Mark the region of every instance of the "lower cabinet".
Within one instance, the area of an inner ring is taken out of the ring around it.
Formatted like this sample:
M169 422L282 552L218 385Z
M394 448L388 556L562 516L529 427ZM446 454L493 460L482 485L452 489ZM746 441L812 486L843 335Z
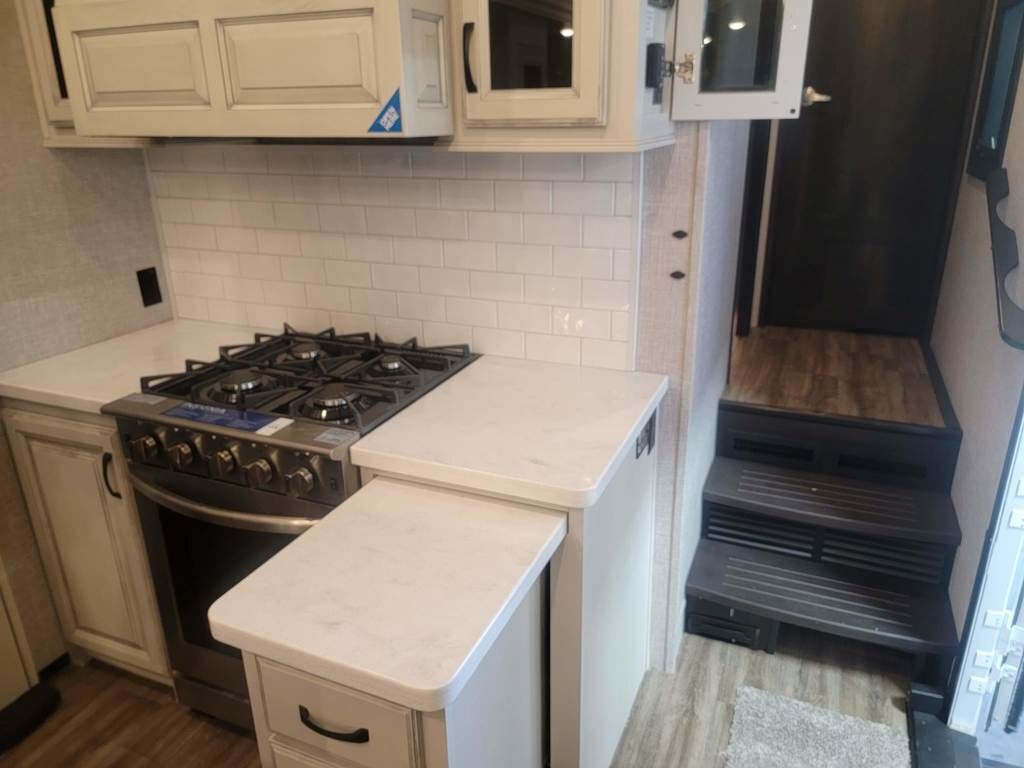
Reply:
M7 408L3 417L47 576L65 637L70 646L111 664L166 682L169 676L164 641L139 524L113 421L97 416L70 414L66 416Z

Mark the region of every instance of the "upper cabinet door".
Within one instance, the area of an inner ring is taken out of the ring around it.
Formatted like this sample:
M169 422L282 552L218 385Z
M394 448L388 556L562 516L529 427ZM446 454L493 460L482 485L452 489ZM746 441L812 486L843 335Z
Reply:
M375 137L446 134L452 132L445 71L447 2L440 0L132 0L70 4L65 2L57 7L56 19L76 125L83 134L160 136Z
M672 120L757 119L795 118L800 114L812 0L679 0L672 101Z
M601 126L606 122L609 21L609 0L462 0L458 34L462 58L455 75L463 77L465 123L469 126Z

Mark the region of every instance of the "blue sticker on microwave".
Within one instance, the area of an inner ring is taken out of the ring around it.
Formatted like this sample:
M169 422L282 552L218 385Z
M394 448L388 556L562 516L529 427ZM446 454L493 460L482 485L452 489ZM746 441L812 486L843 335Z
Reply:
M402 130L402 121L400 95L400 89L396 90L368 129L369 133L400 133Z

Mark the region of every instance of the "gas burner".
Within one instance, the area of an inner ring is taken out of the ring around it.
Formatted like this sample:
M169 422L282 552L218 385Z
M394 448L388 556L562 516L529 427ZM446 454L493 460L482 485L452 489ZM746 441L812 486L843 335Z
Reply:
M404 362L400 357L393 355L386 355L378 360L378 365L385 371L389 373L396 373L401 371L404 366Z
M309 361L323 356L323 350L321 346L314 342L303 342L295 344L287 353L292 357L298 360Z
M287 385L276 376L255 368L246 368L227 372L215 379L208 385L200 386L195 393L195 399L225 405L237 406L242 408L251 407L259 407L286 390Z
M273 385L272 380L267 376L253 369L235 371L227 374L216 382L218 387L222 392L232 394L242 394L259 390Z
M324 385L313 391L292 410L295 415L326 423L363 428L369 420L376 420L381 406L391 409L397 402L397 396L390 391L336 382Z

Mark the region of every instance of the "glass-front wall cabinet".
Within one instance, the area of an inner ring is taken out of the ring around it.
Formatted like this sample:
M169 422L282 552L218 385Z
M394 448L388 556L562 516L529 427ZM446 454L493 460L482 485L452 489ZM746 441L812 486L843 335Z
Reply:
M465 117L467 124L520 125L602 125L605 121L606 103L605 82L608 53L609 0L462 0L459 33L462 41Z
M803 80L811 15L811 0L679 0L673 86L673 120L794 118L799 115L804 84Z

